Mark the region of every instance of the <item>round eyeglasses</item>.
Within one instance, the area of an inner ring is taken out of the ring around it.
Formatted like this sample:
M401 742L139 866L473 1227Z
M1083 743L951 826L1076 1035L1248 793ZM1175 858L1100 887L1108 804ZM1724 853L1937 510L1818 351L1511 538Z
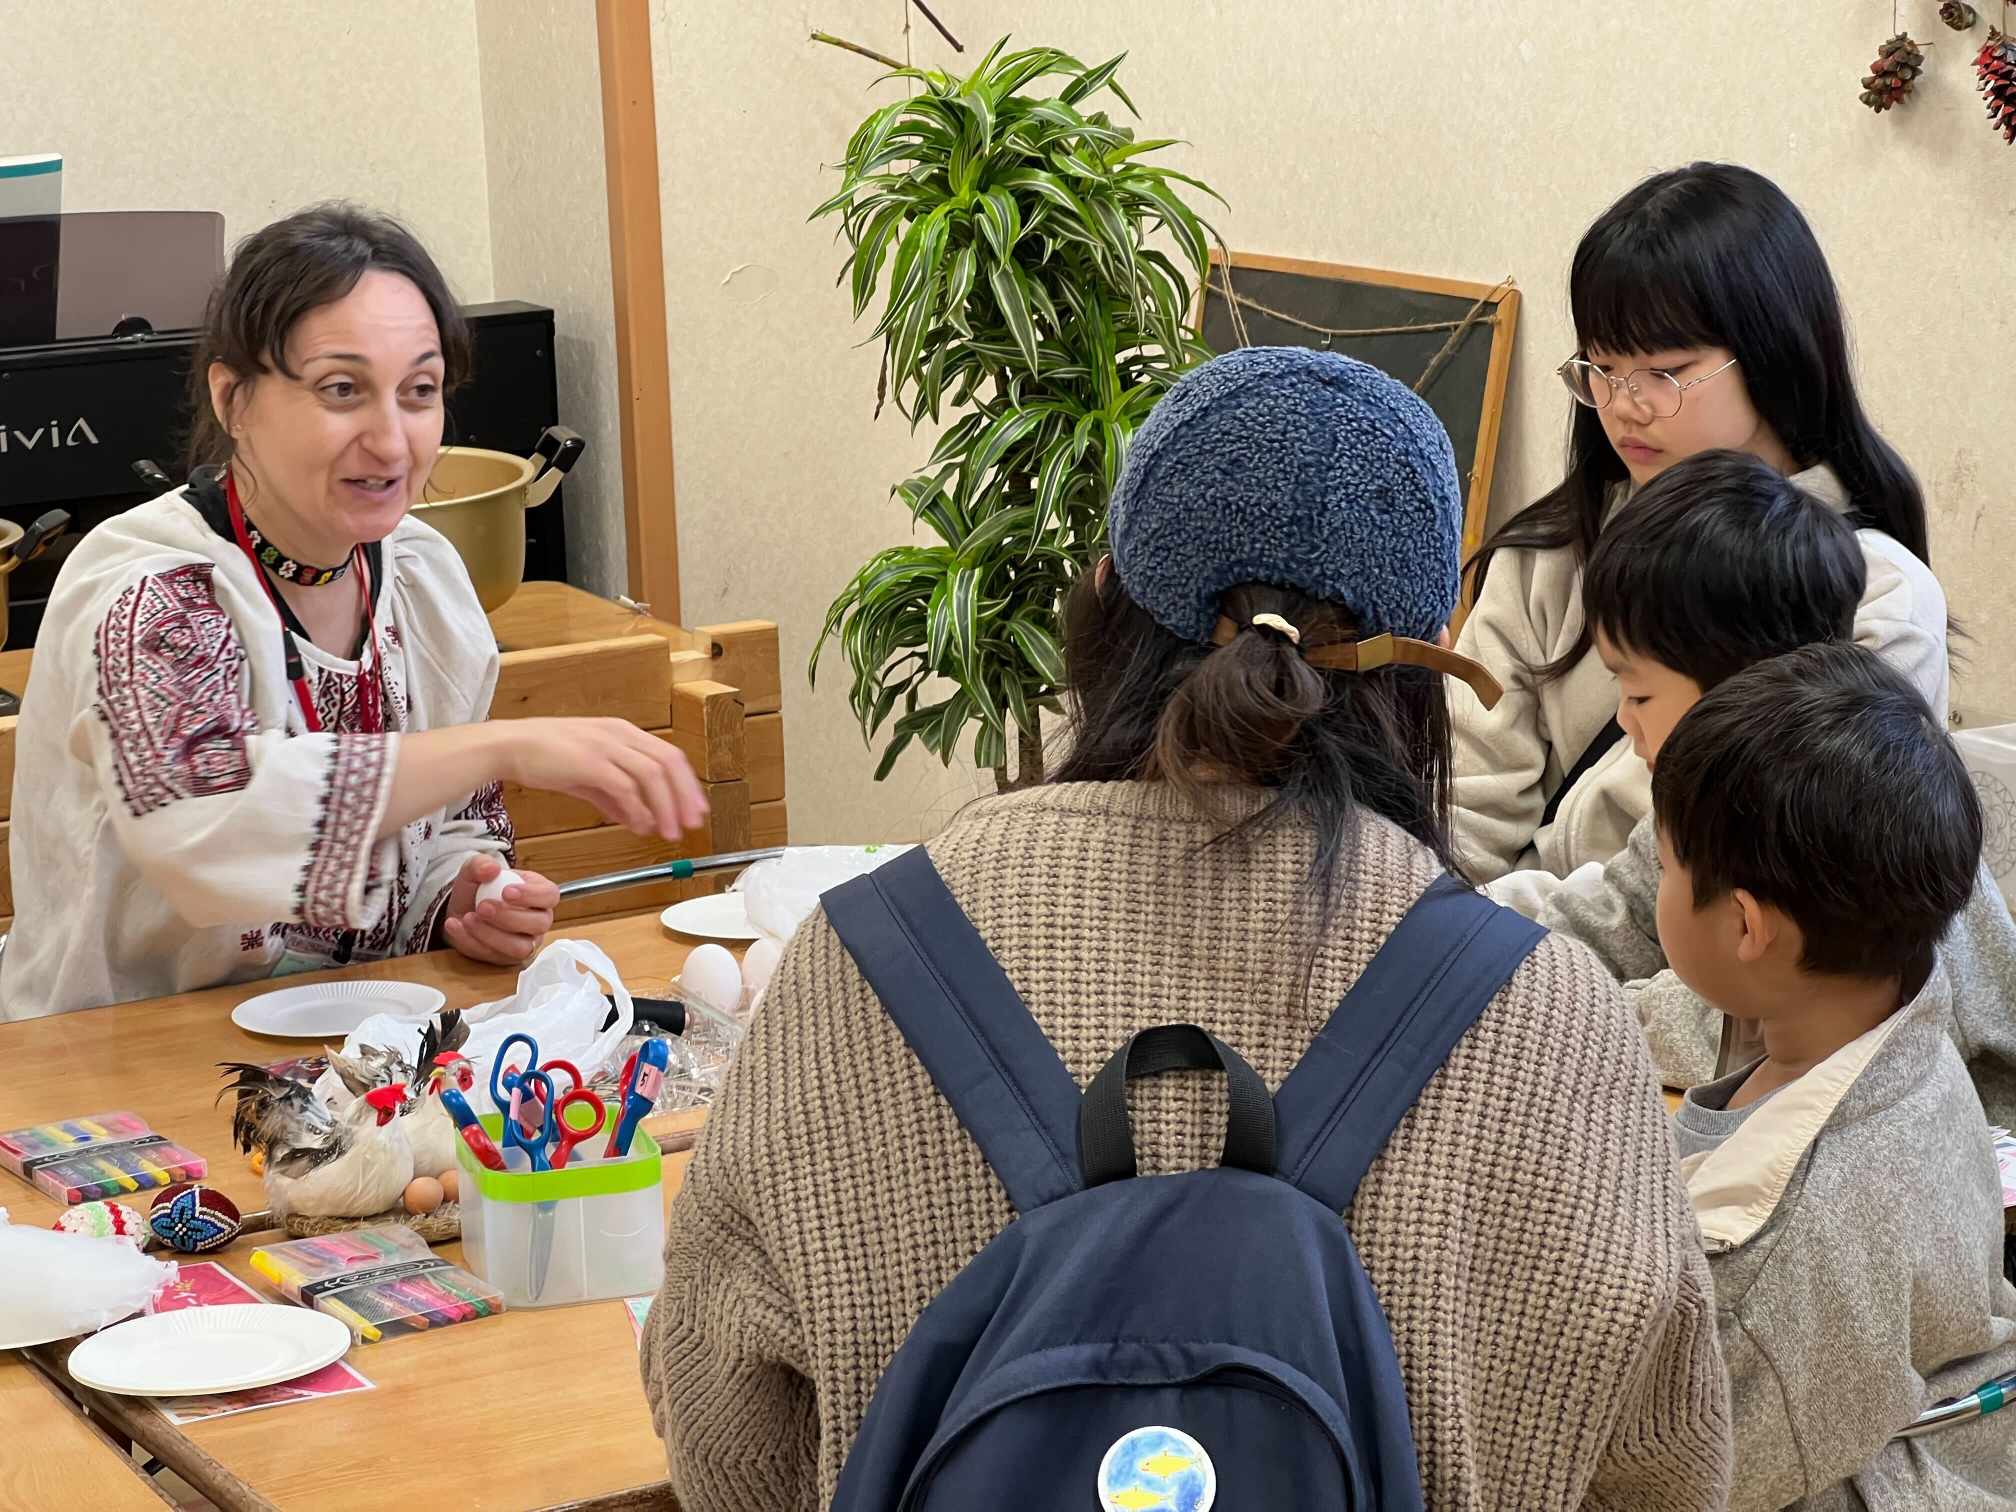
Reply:
M1557 371L1576 402L1600 410L1607 407L1616 393L1627 388L1635 400L1654 418L1669 418L1679 412L1686 392L1738 365L1736 357L1706 375L1682 382L1666 370L1641 368L1617 378L1583 357L1578 356L1565 362Z

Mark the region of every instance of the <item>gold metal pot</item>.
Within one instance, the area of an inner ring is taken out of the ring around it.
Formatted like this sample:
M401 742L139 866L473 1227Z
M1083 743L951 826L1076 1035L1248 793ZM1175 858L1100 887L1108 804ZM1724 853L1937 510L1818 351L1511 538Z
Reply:
M546 429L530 458L487 449L451 446L442 448L414 515L446 537L460 554L486 614L508 602L522 582L525 551L524 511L549 500L585 446L581 436L557 426Z
M57 509L39 517L26 529L10 521L0 520L0 647L4 647L8 635L9 581L14 570L37 556L62 535L69 525L69 515Z

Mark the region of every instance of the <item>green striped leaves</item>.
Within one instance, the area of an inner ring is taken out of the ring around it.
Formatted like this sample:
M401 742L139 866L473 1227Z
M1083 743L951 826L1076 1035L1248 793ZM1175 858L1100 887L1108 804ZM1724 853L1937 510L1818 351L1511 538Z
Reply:
M894 72L913 92L878 108L854 130L839 165L841 187L813 215L836 218L849 251L839 270L857 320L881 303L868 340L881 342L887 391L910 423L943 426L926 468L891 491L909 512L916 540L876 555L833 601L819 643L838 637L852 673L850 701L866 738L888 735L878 778L912 742L948 761L971 726L975 763L998 769L1058 702L1064 675L1059 608L1064 591L1104 550L1106 505L1136 427L1174 379L1206 354L1188 320L1212 235L1185 195L1207 187L1155 163L1173 139L1140 137L1101 106L1135 109L1119 82L1120 56L1090 66L1051 47L1009 51L1004 39L964 77L913 67Z

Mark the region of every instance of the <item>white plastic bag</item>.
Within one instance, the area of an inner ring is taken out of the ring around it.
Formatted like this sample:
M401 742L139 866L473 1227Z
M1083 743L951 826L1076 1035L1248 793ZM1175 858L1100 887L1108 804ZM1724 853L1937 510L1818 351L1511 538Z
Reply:
M634 1019L632 999L612 961L600 948L580 940L558 940L548 945L520 975L514 995L464 1011L471 1035L460 1051L471 1061L477 1080L468 1100L478 1113L499 1111L489 1097L490 1069L498 1047L512 1034L528 1034L537 1044L541 1063L556 1059L570 1061L588 1081L611 1064ZM364 1021L344 1040L343 1053L354 1056L363 1045L396 1048L410 1060L417 1054L424 1021L381 1014ZM336 1107L350 1098L332 1071L325 1071L315 1089ZM615 1021L603 1030L610 1006L604 987L617 1008ZM509 1065L522 1062L523 1047L514 1047Z
M787 941L815 909L822 894L848 880L866 874L912 848L909 844L885 845L792 847L783 856L755 863L744 872L734 886L744 894L746 911L753 926L781 944Z
M2016 898L2016 724L1960 731L1953 736L1979 794L1985 821L1983 856L2006 901Z
M90 1332L142 1311L162 1288L176 1281L177 1264L148 1259L124 1239L95 1237L11 1225L0 1208L0 1274L7 1282L0 1290L0 1348L20 1347Z

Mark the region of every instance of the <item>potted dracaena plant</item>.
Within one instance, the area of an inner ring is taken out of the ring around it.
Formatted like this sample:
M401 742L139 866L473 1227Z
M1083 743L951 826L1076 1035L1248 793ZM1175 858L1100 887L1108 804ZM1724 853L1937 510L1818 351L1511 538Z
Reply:
M1177 186L1214 193L1196 180L1146 160L1171 139L1143 139L1093 104L1106 93L1134 111L1116 76L1121 57L1090 68L1050 47L1007 53L1002 42L963 79L935 69L897 68L915 92L870 114L847 143L840 188L812 217L839 216L856 318L869 309L887 267L886 299L872 338L884 342L877 415L890 395L912 426L945 425L925 468L891 490L936 540L889 547L864 564L831 605L807 671L816 683L820 650L836 634L852 671L851 704L869 741L894 717L875 776L881 780L914 740L948 764L970 724L973 760L1007 790L1043 779L1042 712L1061 710L1061 595L1104 551L1106 507L1134 430L1167 386L1207 353L1189 324L1193 284L1206 274L1209 231ZM1019 761L1013 780L1008 772L1011 733Z

